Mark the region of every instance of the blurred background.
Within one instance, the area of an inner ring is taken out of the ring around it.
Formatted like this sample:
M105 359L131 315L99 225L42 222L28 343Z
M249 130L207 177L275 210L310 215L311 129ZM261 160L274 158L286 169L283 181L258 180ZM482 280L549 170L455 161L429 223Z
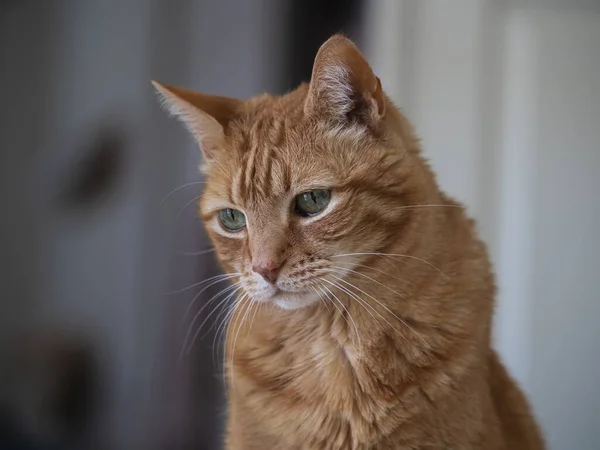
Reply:
M370 60L385 89L416 126L443 188L466 204L490 248L498 276L499 295L494 339L508 366L529 395L552 450L600 449L600 166L600 2L593 0L218 0L173 1L162 0L0 0L1 115L0 196L3 211L0 226L2 308L0 312L0 449L219 449L224 401L218 356L212 349L220 314L200 311L199 320L207 319L206 334L180 359L187 325L220 284L202 292L198 282L219 273L194 205L202 189L197 172L200 154L182 126L161 112L149 81L154 79L211 93L245 98L266 91L282 93L309 79L312 60L321 42L339 30L353 38ZM185 311L196 297L185 323Z

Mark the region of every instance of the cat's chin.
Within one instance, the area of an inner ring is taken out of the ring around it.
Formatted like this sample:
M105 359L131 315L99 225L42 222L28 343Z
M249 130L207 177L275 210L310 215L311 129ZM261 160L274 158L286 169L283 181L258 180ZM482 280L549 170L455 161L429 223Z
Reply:
M316 302L320 298L314 293L292 292L285 292L279 291L271 300L278 306L283 309L287 310L291 310L304 308Z

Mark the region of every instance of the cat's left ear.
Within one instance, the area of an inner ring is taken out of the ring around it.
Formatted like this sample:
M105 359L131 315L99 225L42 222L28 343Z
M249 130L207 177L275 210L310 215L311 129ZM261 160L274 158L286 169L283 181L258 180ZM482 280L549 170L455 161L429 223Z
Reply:
M170 86L153 81L151 82L158 92L163 104L170 113L180 119L192 134L198 143L207 162L211 161L217 157L219 150L223 148L224 144L225 129L240 107L241 101L233 98L209 95L186 89Z
M335 35L325 42L319 50L315 59L309 90L304 108L306 114L329 118L339 124L361 123L370 126L376 126L385 114L385 98L379 78L375 75L369 64L354 44L346 37L339 35Z

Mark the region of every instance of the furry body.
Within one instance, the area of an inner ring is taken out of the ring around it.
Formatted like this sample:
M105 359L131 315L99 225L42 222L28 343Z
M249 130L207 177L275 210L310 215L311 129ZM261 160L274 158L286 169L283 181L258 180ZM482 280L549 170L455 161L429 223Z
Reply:
M222 265L241 289L226 337L226 361L229 409L225 448L233 450L335 450L440 449L543 450L542 439L525 398L505 370L490 344L495 287L488 256L463 208L440 191L409 123L383 92L379 81L353 43L337 35L324 44L316 58L311 83L280 97L265 95L244 101L206 95L161 85L156 85L173 113L182 118L199 142L205 156L206 187L201 203L201 213ZM315 217L299 217L293 209L295 195L313 189L331 189L331 203ZM247 223L240 232L229 232L219 225L218 215L226 207L244 213ZM260 264L277 269L278 281L269 284L258 273Z

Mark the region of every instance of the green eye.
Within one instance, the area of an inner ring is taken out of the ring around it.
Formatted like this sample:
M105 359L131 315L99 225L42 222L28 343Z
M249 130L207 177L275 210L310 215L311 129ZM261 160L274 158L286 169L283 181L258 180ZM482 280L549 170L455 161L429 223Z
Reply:
M295 212L301 216L313 216L318 214L325 209L325 207L329 204L331 196L331 190L315 189L298 195L295 200Z
M238 232L242 230L246 225L246 220L245 216L241 211L229 208L218 211L219 222L224 229L230 232Z

